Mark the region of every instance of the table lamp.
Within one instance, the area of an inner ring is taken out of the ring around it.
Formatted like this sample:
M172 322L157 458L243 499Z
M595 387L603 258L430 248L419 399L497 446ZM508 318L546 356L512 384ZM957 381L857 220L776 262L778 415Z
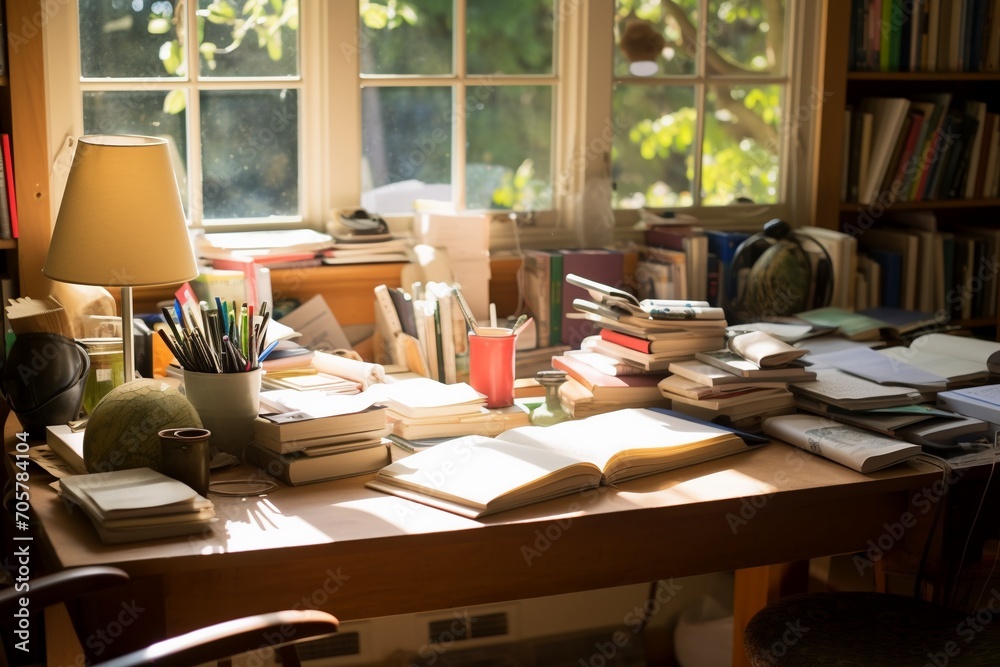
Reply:
M94 135L81 137L78 143L42 273L53 280L77 284L121 287L122 335L124 347L125 382L133 381L135 368L132 328L133 316L132 287L180 283L194 279L198 273L166 140L149 136Z

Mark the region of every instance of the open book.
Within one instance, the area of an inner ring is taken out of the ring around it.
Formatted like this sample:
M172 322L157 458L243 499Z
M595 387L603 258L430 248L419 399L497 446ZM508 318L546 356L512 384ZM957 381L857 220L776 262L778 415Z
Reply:
M596 303L612 308L616 308L633 316L660 320L695 319L705 319L720 320L725 318L723 309L710 306L707 301L652 299L640 300L630 293L571 273L566 276L567 283L584 289Z
M763 429L766 434L794 445L863 473L869 473L913 458L922 453L920 446L870 432L864 429L844 424L823 417L798 414L773 417L764 422Z
M625 409L546 427L525 426L509 430L494 438L470 436L447 441L384 467L367 486L469 517L483 516L605 484L611 484L747 450L749 446L733 432L650 409Z

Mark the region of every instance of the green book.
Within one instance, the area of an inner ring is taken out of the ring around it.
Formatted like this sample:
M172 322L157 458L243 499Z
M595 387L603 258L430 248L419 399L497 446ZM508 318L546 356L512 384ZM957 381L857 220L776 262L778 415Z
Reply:
M554 250L550 255L550 288L549 292L550 302L550 313L549 346L561 345L562 331L562 308L563 274L563 255Z

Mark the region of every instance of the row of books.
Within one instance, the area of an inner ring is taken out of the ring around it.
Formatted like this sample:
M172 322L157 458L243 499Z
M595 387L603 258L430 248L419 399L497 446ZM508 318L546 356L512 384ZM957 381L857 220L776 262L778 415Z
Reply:
M1000 124L995 113L988 111L986 102L974 100L956 101L948 91L911 97L865 97L845 110L845 127L849 129L849 141L844 143L843 182L842 199L866 204L880 203L884 205L897 201L921 201L994 198L1000 190Z
M858 236L859 247L857 265L855 306L861 309L877 307L896 308L939 314L942 319L957 318L992 317L996 314L997 286L994 273L988 262L1000 249L1000 233L986 225L976 226L966 213L961 219L943 221L931 211L900 211L891 213L882 221Z
M374 287L375 309L375 322L377 337L376 362L392 364L444 383L463 382L469 378L468 328L453 285L443 282L431 281L424 285L416 285L415 294L400 288L390 288L383 284Z
M1000 4L995 0L852 0L852 11L849 58L852 69L859 71L902 72L931 71L970 72L1000 71Z
M360 234L331 225L329 234L306 229L242 232L225 232L201 234L195 237L195 248L199 256L210 261L215 268L242 269L236 262L248 262L271 269L284 268L298 268L325 265L400 262L410 262L414 242L410 235L387 232L380 234Z

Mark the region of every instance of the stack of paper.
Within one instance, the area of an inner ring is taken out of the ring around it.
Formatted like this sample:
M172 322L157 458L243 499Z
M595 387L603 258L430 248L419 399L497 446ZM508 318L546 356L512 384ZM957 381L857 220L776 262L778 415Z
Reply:
M452 437L466 435L496 435L512 427L529 424L529 413L519 405L491 410L485 407L485 396L466 383L445 384L428 378L410 378L395 382L372 386L363 393L387 407L387 419L392 433L407 439L416 439L436 437Z
M61 495L71 506L80 508L92 522L103 542L111 544L197 533L206 530L216 514L212 502L198 494L187 485L148 468L133 469L64 477L59 480Z

